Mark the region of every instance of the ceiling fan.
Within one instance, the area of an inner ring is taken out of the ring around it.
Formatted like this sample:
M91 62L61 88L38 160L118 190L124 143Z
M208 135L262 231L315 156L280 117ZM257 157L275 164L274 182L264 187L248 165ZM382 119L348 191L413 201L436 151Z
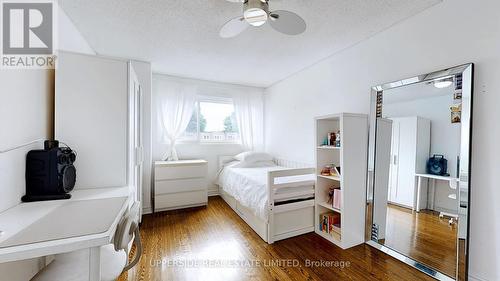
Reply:
M283 10L269 11L269 0L226 0L232 2L243 3L243 16L236 17L230 20L222 26L219 32L220 37L225 38L235 37L246 29L249 25L256 27L262 26L268 21L272 27L279 32L289 35L297 35L303 33L306 29L306 23L300 16L295 13L289 11Z

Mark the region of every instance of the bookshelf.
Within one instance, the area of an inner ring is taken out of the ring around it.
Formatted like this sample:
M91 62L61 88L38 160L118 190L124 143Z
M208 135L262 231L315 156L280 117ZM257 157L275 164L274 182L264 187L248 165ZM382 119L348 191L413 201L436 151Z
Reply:
M368 116L362 114L340 113L315 118L315 158L317 174L317 181L315 193L315 232L325 239L344 249L364 243L365 227L366 181L368 136ZM329 203L329 193L331 188L338 189L336 195L340 197L340 206ZM340 143L323 143L330 132L340 133ZM326 165L340 168L340 174L322 175L322 170ZM327 227L320 222L337 222L339 219L341 223L332 223ZM328 213L331 218L322 216ZM328 227L328 233L323 230Z

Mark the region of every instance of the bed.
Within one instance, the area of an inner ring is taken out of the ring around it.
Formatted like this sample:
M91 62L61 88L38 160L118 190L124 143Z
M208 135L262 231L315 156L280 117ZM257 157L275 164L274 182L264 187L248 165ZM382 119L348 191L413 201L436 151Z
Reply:
M222 199L264 240L270 244L276 241L314 231L314 202L315 172L314 168L296 168L286 167L278 160L260 162L247 167L241 167L241 161L234 161L234 157L222 155L219 159L220 170L217 181Z

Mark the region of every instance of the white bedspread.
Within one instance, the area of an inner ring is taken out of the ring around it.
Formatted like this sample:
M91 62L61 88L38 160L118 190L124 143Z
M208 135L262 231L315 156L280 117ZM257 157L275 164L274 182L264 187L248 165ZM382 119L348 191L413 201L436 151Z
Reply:
M282 170L289 169L284 167L267 165L263 167L241 168L232 167L236 164L229 164L223 169L219 175L218 182L219 186L227 193L239 201L240 204L253 210L255 215L267 222L268 191L267 186L267 173L270 171ZM277 178L275 183L287 183L306 180L311 182L306 186L298 186L278 191L278 192L286 192L297 191L306 188L310 189L313 188L314 182L314 175L299 175L301 176L296 176Z

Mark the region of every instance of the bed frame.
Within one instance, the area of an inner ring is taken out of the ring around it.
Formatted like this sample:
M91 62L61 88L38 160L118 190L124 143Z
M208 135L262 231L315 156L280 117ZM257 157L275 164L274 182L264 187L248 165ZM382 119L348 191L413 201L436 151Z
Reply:
M268 207L268 220L266 221L255 215L253 210L242 205L233 197L227 193L220 187L220 194L223 199L252 229L266 242L271 244L276 241L303 234L314 231L314 199L308 199L296 202L287 203L282 201L295 196L304 195L309 195L314 196L314 189L311 191L302 191L284 194L276 194L277 191L291 186L291 184L275 184L275 178L311 174L315 173L315 168L289 168L291 169L276 171L270 171L267 176L268 196L269 200ZM219 159L219 166L221 169L227 161L234 158L228 156L221 156ZM274 162L282 166L283 161L275 160ZM292 182L292 186L296 186L302 182ZM277 199L280 204L275 204ZM305 184L311 181L304 181Z

